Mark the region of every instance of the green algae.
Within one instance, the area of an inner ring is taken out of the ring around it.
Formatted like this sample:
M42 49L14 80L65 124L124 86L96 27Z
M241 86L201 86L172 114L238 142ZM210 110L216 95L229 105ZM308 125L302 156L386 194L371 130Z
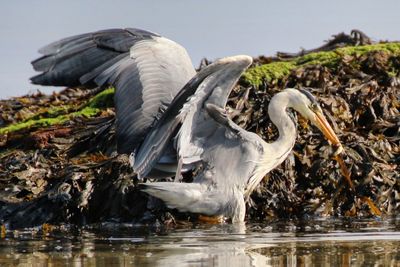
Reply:
M289 74L297 65L293 62L271 62L273 63L266 64L259 66L251 68L244 73L243 76L244 81L257 87L261 85L263 81L270 82L274 80L280 79L285 76Z
M400 42L394 42L390 43L382 43L371 45L360 46L350 47L345 47L336 49L335 51L337 51L340 53L350 55L360 55L373 51L384 51L389 53L395 56L400 55Z
M31 119L23 122L12 124L10 125L0 129L0 134L4 134L19 131L23 129L27 129L33 127L46 127L57 124L61 124L68 120L68 116L66 115L62 115L55 118L51 118Z
M313 65L321 65L330 68L335 68L344 56L360 56L367 53L375 51L383 51L388 53L392 56L400 56L400 43L392 43L383 43L370 45L338 48L332 51L324 51L312 53L286 61L274 62L271 63L253 67L249 69L243 74L243 81L257 88L264 82L270 82L276 80L281 79L290 74L291 71L298 68Z
M305 55L294 60L296 66L298 67L308 65L321 65L326 66L331 68L335 67L340 59L341 55L335 50L336 51L332 51L312 53Z
M29 120L36 120L44 118L55 118L61 116L59 115L64 115L69 113L73 111L73 106L69 105L64 105L62 106L58 106L50 108L42 108L38 113L33 115L34 116L29 117L24 120L25 122Z
M89 100L87 104L84 105L87 107L101 109L102 109L115 106L114 105L113 98L114 97L115 89L112 87L109 88L104 90Z
M104 90L92 98L77 111L71 114L72 117L83 116L88 118L96 116L103 109L109 108L114 106L113 97L114 97L115 89L112 87L109 88Z
M21 122L15 123L7 126L0 129L0 134L4 134L19 131L24 129L28 129L33 127L37 128L42 127L48 127L54 125L59 125L64 123L74 118L79 117L83 117L90 118L95 116L99 114L102 110L113 106L113 97L115 92L114 88L108 88L90 99L88 102L78 108L73 107L68 105L64 106L56 107L49 109L45 112L35 115L28 119Z

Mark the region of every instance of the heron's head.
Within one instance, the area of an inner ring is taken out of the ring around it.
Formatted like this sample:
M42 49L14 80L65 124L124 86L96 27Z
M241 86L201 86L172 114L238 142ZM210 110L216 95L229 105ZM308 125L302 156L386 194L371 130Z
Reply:
M305 118L318 128L331 143L336 146L341 147L340 141L325 117L321 108L319 104L316 100L314 96L308 91L304 89L286 89L290 90L298 91L292 95L295 97L291 97L291 106L301 114Z

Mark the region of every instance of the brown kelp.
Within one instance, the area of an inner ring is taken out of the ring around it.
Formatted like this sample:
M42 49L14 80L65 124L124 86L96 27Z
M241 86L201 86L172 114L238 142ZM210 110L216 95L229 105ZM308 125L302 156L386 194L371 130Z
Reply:
M277 131L268 118L267 105L274 94L287 87L308 88L319 100L329 121L338 135L344 147L343 164L348 167L353 186L349 185L333 156L334 150L321 135L298 116L298 138L292 153L283 164L267 175L256 191L252 194L247 213L248 220L263 220L267 218L295 218L307 216L382 216L396 215L399 210L400 144L400 43L392 42L372 43L365 34L356 32L352 35L338 34L320 48L302 51L296 54L280 53L273 57L258 57L252 66L242 77L230 98L228 112L240 126L272 141L277 135ZM184 221L195 216L165 209L161 202L137 190L135 176L128 164L128 156L116 154L113 97L114 89L85 91L78 88L69 88L49 96L39 93L0 101L0 221L10 227L23 227L48 223L54 224L65 223L85 224L111 220L121 222L148 223L168 223ZM190 180L190 173L183 178ZM205 59L203 65L209 64Z

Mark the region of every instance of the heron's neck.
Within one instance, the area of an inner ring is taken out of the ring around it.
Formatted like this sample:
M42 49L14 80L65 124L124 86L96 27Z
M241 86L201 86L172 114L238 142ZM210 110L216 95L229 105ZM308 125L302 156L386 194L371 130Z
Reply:
M283 162L287 157L294 145L297 136L295 124L289 116L287 112L287 108L292 107L293 92L286 90L280 93L279 93L272 98L268 107L268 112L271 120L279 130L279 136L276 141L271 143L263 142L264 150L263 155L248 183L244 194L246 199L247 199L265 175L267 173Z
M254 190L266 173L267 173L283 162L287 157L294 145L297 136L295 124L289 116L287 112L287 108L292 106L291 98L293 97L290 91L286 90L272 97L268 108L268 112L271 120L279 130L279 136L276 141L271 143L263 142L264 149L264 153L252 176L249 181L245 191L245 197L248 198L253 190Z
M287 108L291 107L291 100L292 96L290 91L284 91L277 94L272 98L268 108L268 112L271 120L277 128L279 132L279 136L277 140L272 143L267 144L272 150L277 161L276 160L277 165L284 161L291 150L294 146L297 134L296 130L296 126L292 119L287 112Z

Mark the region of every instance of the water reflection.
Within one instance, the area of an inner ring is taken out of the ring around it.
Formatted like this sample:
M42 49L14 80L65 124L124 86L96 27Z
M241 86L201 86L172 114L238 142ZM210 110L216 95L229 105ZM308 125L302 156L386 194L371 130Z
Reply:
M221 225L198 225L181 229L152 229L140 227L105 224L99 227L79 229L54 230L48 235L32 230L8 232L6 238L0 240L0 266L96 266L227 266L231 267L240 266L400 266L400 231L396 220L388 221L327 221L319 220L310 222L280 222L245 226Z

